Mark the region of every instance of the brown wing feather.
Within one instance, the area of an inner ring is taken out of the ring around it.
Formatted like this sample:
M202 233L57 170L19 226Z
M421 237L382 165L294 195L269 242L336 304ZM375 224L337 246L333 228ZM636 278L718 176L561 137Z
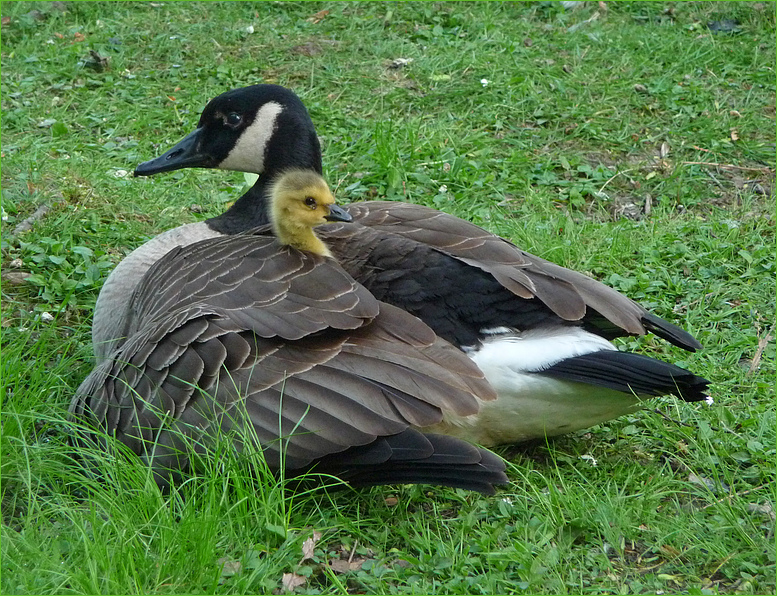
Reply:
M627 334L640 335L650 331L678 346L691 351L701 348L701 344L684 330L650 313L638 304L609 287L591 278L520 250L511 243L465 220L419 205L386 201L350 204L348 209L355 222L374 229L392 233L429 245L493 275L503 286L522 298L537 297L559 316L568 321L580 320L593 311ZM616 331L612 335L623 334Z
M153 266L137 292L135 331L115 353L94 370L80 386L70 408L72 416L117 437L151 465L163 485L169 471L188 467L187 441L204 442L214 426L224 431L239 427L247 428L258 440L271 466L299 470L323 457L402 432L412 424L427 426L440 421L445 410L467 415L479 409L473 391L481 391L483 400L495 395L469 357L442 341L419 319L388 305L381 305L334 262L283 248L271 241L246 235L227 239L234 244L211 239L174 252ZM240 279L250 279L263 289L258 298L242 290ZM208 279L216 283L214 296L208 296ZM221 254L224 267L213 261L212 254ZM277 264L286 262L291 266L285 275Z

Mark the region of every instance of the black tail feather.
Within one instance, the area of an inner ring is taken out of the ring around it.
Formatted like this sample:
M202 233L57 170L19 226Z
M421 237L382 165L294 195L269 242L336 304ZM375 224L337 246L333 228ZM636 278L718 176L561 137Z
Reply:
M677 366L639 354L615 351L601 351L564 360L542 371L542 374L603 387L647 397L674 394L689 402L706 400L709 381Z

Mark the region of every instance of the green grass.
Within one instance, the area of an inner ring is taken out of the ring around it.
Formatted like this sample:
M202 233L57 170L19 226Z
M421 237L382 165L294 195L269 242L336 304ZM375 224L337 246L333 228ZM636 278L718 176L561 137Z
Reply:
M51 3L2 3L2 516L2 593L266 593L282 589L284 573L305 578L298 593L775 593L774 507L775 499L774 322L775 12L772 3L608 3L604 13L594 1L568 12L557 3L66 3L64 12ZM691 355L650 337L621 342L711 378L715 406L659 401L640 413L545 443L505 448L511 483L492 498L430 487L383 487L361 492L290 493L248 456L235 456L228 448L169 496L160 494L141 465L112 454L92 454L109 479L100 483L74 463L66 442L66 410L73 391L91 368L90 315L107 272L128 252L161 230L220 213L244 188L242 174L188 170L144 180L122 176L139 162L157 155L194 128L205 101L229 88L261 82L289 85L304 99L323 141L325 171L342 201L389 197L438 207L512 239L524 249L600 279L697 335L707 349ZM739 32L711 34L708 21L737 19ZM87 65L90 49L111 60L102 72ZM50 209L26 231L15 230L42 205ZM316 535L310 558L303 557L303 543ZM404 68L387 67L395 58L413 58ZM31 273L23 284L7 274Z

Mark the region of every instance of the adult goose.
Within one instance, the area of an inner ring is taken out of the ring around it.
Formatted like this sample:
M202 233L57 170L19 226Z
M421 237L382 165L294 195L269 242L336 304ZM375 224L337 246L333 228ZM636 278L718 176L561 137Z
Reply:
M453 437L423 433L414 429L438 424L446 412L463 417L477 412L480 401L496 397L478 369L464 354L436 336L428 326L401 309L379 302L333 260L312 228L331 220L349 221L349 215L337 206L325 182L314 172L292 170L277 178L270 190L272 228L202 240L170 250L139 275L128 301L126 336L80 385L70 407L71 416L89 430L80 440L100 442L113 435L148 463L161 487L189 466L190 449L201 450L214 432L224 433L241 426L239 437L251 437L263 451L269 467L294 476L312 469L341 477L354 486L395 483L438 484L492 493L494 484L506 482L503 462L494 454Z
M619 351L608 340L650 332L688 351L702 347L689 333L651 313L618 292L586 276L527 253L507 241L459 218L426 207L398 202L375 201L351 204L346 208L354 222L328 228L320 233L342 267L380 299L419 317L439 335L464 351L478 364L499 396L495 402L483 404L477 415L464 417L449 415L433 429L488 446L560 434L587 427L638 409L645 398L673 394L688 402L707 399L707 380L679 367L638 354ZM320 147L312 122L302 102L292 91L276 85L256 85L226 92L207 103L196 129L163 155L137 166L135 176L147 176L188 167L214 168L257 173L260 178L232 207L217 217L168 232L167 239L194 230L206 236L231 235L268 222L267 193L276 176L290 167L322 172ZM117 335L107 332L99 301L94 325L95 343L111 343Z

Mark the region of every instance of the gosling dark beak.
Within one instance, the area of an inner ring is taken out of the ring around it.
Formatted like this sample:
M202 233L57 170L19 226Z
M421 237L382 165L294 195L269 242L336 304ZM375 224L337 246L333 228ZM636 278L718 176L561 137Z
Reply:
M329 205L329 215L324 218L328 221L350 222L352 221L352 217L349 213L339 206L335 204Z
M211 155L202 152L200 138L202 129L198 128L184 138L172 148L157 158L144 162L137 166L134 172L134 176L146 176L192 167L200 167L211 168L217 165Z

